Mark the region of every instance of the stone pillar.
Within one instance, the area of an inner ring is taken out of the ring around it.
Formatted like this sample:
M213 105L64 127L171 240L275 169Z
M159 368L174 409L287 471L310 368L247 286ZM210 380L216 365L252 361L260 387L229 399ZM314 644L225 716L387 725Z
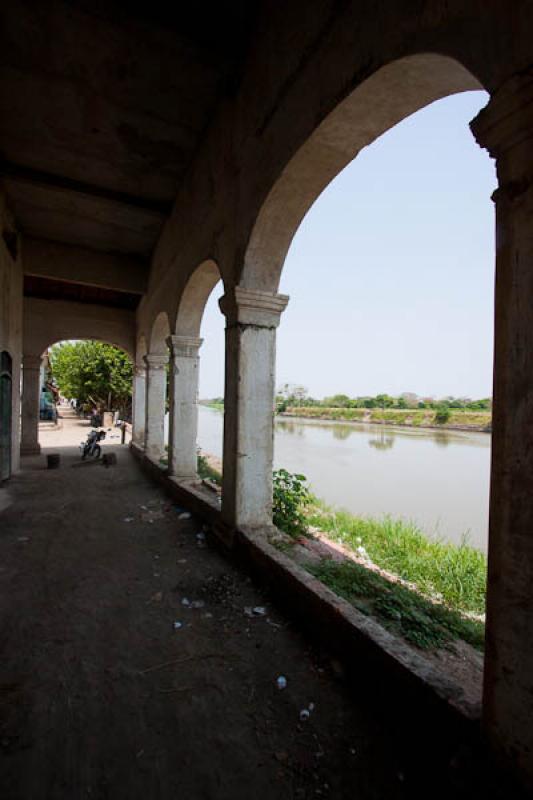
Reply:
M146 369L145 365L135 365L133 379L132 414L132 438L134 443L144 449L145 439L146 398Z
M203 340L199 338L173 335L166 340L171 351L170 368L170 406L169 429L169 474L178 478L194 478L197 474L197 446L199 361L198 352Z
M146 396L145 419L145 454L157 464L165 454L164 425L166 398L166 366L168 362L168 356L159 354L149 354L143 357L146 364Z
M23 355L23 384L21 410L22 431L21 436L21 455L40 454L40 447L38 439L38 434L40 395L39 397L41 357L33 355Z
M474 135L496 160L499 186L494 196L496 207L496 254L493 422L486 647L484 681L483 719L484 731L495 755L533 787L533 345L533 75L519 75L504 84L472 123Z
M220 307L226 318L226 356L222 514L225 521L234 526L260 527L272 525L273 416L274 412L276 329L289 298L284 295L274 294L237 287L220 299Z

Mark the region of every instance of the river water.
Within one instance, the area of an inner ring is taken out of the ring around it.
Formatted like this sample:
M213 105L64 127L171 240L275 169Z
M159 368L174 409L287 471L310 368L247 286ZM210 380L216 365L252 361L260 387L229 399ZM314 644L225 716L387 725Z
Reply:
M315 494L330 504L361 515L381 516L387 514L416 522L428 536L437 536L457 544L465 534L470 544L486 553L487 539L491 436L485 433L423 430L375 425L306 420L284 419L275 423L275 466L306 475ZM223 413L200 405L198 446L205 452L222 457Z

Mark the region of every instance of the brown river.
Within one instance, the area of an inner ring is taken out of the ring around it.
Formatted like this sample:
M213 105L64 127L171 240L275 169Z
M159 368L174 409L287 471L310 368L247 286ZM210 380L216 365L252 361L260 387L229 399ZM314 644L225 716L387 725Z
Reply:
M458 544L465 535L471 545L486 552L488 515L491 437L487 433L411 429L368 424L288 419L277 419L275 426L275 466L305 474L315 494L330 504L359 515L380 517L386 514L415 522L430 537L439 537ZM199 445L202 451L222 457L223 413L200 405L199 428Z

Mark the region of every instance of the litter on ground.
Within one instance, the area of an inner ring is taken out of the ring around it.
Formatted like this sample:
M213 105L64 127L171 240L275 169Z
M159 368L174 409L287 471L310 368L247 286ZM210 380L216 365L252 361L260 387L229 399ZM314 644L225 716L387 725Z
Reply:
M245 615L252 618L257 617L261 617L266 615L266 609L264 606L248 607L250 606L244 608Z

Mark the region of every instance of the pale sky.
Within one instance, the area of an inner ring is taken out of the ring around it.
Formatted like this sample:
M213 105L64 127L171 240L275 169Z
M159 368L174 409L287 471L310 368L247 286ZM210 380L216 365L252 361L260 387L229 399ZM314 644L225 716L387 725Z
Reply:
M277 361L277 387L286 382L304 385L315 398L343 392L351 396L412 391L420 395L490 397L492 381L494 250L494 209L490 197L497 184L492 160L475 142L467 125L489 98L484 92L469 92L440 100L400 123L367 148L329 185L312 206L295 235L284 266L280 290L291 297L278 330ZM200 397L223 396L224 356L224 322L216 301L223 291L219 283L208 302L202 326Z

